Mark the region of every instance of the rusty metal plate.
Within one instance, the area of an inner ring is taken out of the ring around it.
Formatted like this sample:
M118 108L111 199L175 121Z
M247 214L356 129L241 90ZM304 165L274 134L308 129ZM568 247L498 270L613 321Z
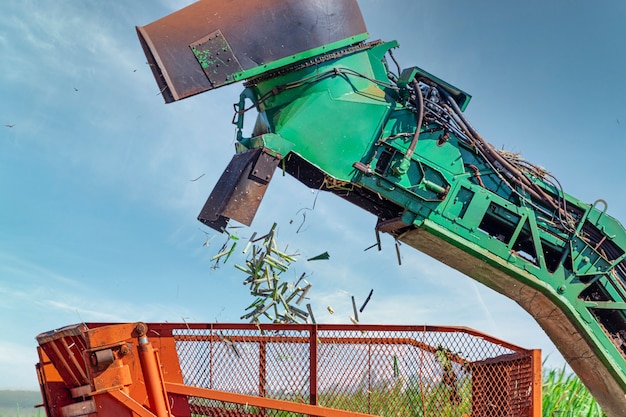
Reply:
M166 102L174 101L215 88L199 64L189 45L200 43L209 35L219 30L228 44L234 56L243 70L254 68L292 55L368 32L356 0L213 0L197 2L152 23L136 28L140 41L159 87Z
M280 159L263 152L261 148L251 150L235 155L223 173L198 216L198 220L210 227L219 231L227 225L229 219L233 219L245 225L250 225L261 202L273 173L278 164Z
M232 77L232 74L243 70L229 45L221 31L217 30L197 42L191 44L190 48L211 84L213 88L216 88L234 81Z
M261 183L269 183L277 166L279 159L265 152L262 152L257 159L251 172L249 177Z

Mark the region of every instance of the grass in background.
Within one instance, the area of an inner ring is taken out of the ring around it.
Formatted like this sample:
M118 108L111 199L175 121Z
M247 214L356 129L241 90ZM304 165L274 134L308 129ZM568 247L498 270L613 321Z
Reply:
M605 417L604 413L586 388L575 374L569 373L564 368L559 370L552 369L544 371L543 378L543 396L542 413L543 417Z
M605 417L597 403L576 375L568 372L564 369L548 369L543 372L543 417ZM389 406L384 399L383 391L399 391L394 394L400 399L400 407L394 411L400 411L407 416L418 416L423 408L430 409L434 406L438 409L442 406L441 399L447 399L447 396L437 395L431 396L426 402L420 401L415 391L406 387L402 390L397 386L392 386L380 391L369 392L371 412L383 413ZM40 393L35 391L0 391L0 417L45 417L45 411L41 408L34 409L34 406L42 402ZM470 391L464 387L461 391L461 409L468 414L470 409L469 400ZM361 405L366 404L364 400L364 393L358 391L345 398L333 398L340 403L358 398ZM443 415L450 411L443 407Z
M41 404L42 400L40 392L36 391L10 390L0 390L0 417L41 417L45 416L45 411L41 408L35 408L35 405Z
M0 417L46 417L45 411L40 409L36 409L28 408L30 409L6 408L0 408Z

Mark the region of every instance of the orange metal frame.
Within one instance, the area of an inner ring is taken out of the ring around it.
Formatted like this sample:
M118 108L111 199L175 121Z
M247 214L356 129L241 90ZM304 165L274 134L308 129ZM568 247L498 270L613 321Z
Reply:
M437 407L450 407L449 398L453 398L461 384L459 376L471 377L471 387L461 393L471 401L465 411L449 415L541 417L541 355L539 350L527 350L465 327L350 325L293 325L129 323L122 324L82 323L37 336L40 361L37 367L47 417L74 417L86 415L104 417L132 416L155 417L212 415L249 417L276 414L277 410L304 415L331 417L383 415L387 412L372 408L364 409L340 401L360 394L357 377L378 378L367 386L366 396L370 399L384 391L390 395L384 401L392 403L411 391L409 380L419 378L433 393L434 387L447 394L427 404L414 399L409 407L423 407L418 415L439 416ZM296 389L306 391L306 398L294 399L283 392L300 372L306 376ZM220 383L191 381L197 375L212 374L225 371L226 376L212 378ZM259 382L253 388L244 375L250 375ZM362 361L366 368L351 372L346 369L357 368ZM454 375L454 383L446 382L446 374ZM419 372L433 373L425 379ZM229 386L229 390L219 389L220 384ZM301 362L291 358L302 354ZM281 363L278 356L289 358ZM326 392L336 390L330 397ZM269 358L268 347L274 356Z

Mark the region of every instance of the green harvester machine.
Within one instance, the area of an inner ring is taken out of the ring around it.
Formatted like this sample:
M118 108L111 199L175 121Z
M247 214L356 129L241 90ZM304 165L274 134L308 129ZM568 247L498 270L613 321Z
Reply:
M276 168L287 172L309 187L332 192L378 217L376 232L384 233L435 258L517 302L534 317L610 417L626 416L626 234L621 224L606 213L606 202L585 203L565 193L550 173L522 159L519 155L496 149L474 129L463 113L471 98L467 93L418 67L402 67L392 55L398 42L370 41L356 0L201 1L136 30L166 103L243 80L245 87L234 110L237 133L236 152L199 215L199 220L219 231L232 219L249 226ZM254 113L256 118L251 137L243 136L244 119Z

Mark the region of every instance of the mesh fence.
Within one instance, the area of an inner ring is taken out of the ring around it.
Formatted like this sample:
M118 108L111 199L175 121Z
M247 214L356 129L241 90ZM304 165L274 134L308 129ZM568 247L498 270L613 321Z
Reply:
M533 353L465 328L398 326L284 325L238 326L216 325L195 327L187 325L172 330L183 378L185 385L322 406L329 408L389 417L404 416L490 416L531 416L540 404L533 403L537 369ZM282 411L193 397L188 397L192 416L272 416L297 415Z

